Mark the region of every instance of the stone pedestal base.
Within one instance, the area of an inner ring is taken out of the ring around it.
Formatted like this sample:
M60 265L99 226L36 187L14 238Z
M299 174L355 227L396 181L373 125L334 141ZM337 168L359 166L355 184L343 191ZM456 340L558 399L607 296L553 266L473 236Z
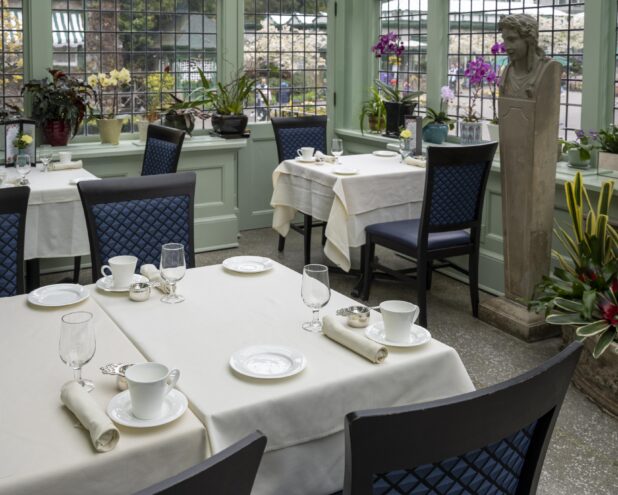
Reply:
M528 342L536 341L560 335L561 331L560 326L546 324L544 315L528 311L526 307L518 303L504 297L496 297L482 303L479 308L479 319Z

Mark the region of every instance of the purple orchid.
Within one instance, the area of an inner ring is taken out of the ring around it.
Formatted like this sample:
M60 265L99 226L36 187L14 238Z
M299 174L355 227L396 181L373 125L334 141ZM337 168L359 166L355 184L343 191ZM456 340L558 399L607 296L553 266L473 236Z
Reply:
M506 53L506 49L504 43L502 43L496 42L491 48L491 52L493 55L497 55L502 53Z
M478 117L474 109L476 101L482 89L484 83L488 83L492 92L492 99L495 100L495 88L498 83L498 77L491 63L487 62L481 57L469 61L466 67L464 74L469 80L470 87L474 89L464 120L469 122L478 121ZM495 112L495 101L494 103L494 114Z
M377 58L381 58L383 55L394 54L398 57L402 54L405 48L404 43L399 40L399 36L394 32L390 32L387 34L379 36L378 41L371 49Z

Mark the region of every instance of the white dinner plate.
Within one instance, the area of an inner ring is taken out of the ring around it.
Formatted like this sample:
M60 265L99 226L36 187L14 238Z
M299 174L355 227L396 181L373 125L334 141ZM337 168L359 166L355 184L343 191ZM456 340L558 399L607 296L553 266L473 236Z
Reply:
M229 363L233 370L241 374L250 377L264 379L275 379L287 377L294 375L302 371L306 365L306 359L304 355L298 351L287 347L270 345L258 345L245 348L235 352L231 357Z
M354 175L358 173L359 171L358 169L349 167L347 166L338 166L333 168L332 172L338 175Z
M423 345L431 340L431 335L429 331L424 328L414 324L410 328L409 340L404 341L402 342L389 340L386 336L383 321L379 321L367 327L365 334L369 339L384 345L396 347L413 347Z
M372 152L373 155L380 157L392 157L397 156L400 154L398 153L393 151L387 150L377 150Z
M222 264L225 269L236 272L243 273L257 273L266 271L272 269L274 265L273 261L269 258L254 256L237 256L225 259Z
M183 393L176 389L172 389L168 395L163 399L162 415L158 418L145 420L137 418L133 415L129 389L120 393L112 398L107 407L107 415L116 423L124 426L136 428L148 428L163 425L171 422L177 419L187 410L188 404L187 398Z
M316 158L314 157L313 157L309 159L305 159L301 157L297 157L295 160L301 163L312 163L316 162Z
M112 275L108 275L100 278L96 282L96 287L104 291L111 292L128 292L130 287L114 287L113 283L113 279ZM132 283L146 283L150 281L147 277L134 273Z
M62 283L64 284L57 284L41 287L33 291L28 294L28 301L35 305L47 307L60 307L74 304L84 300L89 297L89 293L88 289L79 284Z

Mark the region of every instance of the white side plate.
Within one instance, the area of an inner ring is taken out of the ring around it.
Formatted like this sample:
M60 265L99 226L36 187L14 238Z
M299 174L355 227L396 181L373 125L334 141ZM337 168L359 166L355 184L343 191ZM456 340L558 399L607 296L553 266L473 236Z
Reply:
M431 339L431 335L429 331L424 328L417 325L412 325L410 329L409 339L405 341L392 341L387 338L385 333L383 320L369 326L365 332L366 337L374 341L384 345L396 347L414 347L422 345L430 341Z
M274 265L272 260L268 258L255 256L238 256L234 257L228 258L221 263L225 269L236 272L243 273L258 273L272 269Z
M97 288L107 292L129 292L129 287L124 287L118 288L114 287L113 283L113 279L112 275L108 275L97 280L96 284ZM133 274L133 283L146 283L150 281L147 277L137 274Z
M264 379L274 379L288 377L301 372L306 367L306 357L301 353L293 349L281 346L261 345L244 348L234 353L231 357L229 363L232 368L237 372L248 377Z
M339 167L334 167L332 171L336 174L339 175L354 175L358 173L359 171L358 169L352 168L345 166L337 166Z
M120 393L112 398L107 407L107 415L116 423L124 426L136 428L148 428L163 425L171 422L177 419L187 410L188 404L186 396L177 389L173 389L163 400L162 415L158 418L146 420L137 418L133 415L129 390Z
M301 163L314 163L316 162L316 158L314 157L313 157L309 159L305 159L301 157L295 158L295 160Z
M372 152L373 155L380 157L392 157L397 156L400 154L398 153L393 151L387 150L377 150Z
M35 305L47 307L60 307L74 304L84 300L89 297L89 293L88 289L78 284L70 284L58 284L41 287L33 291L28 294L28 301Z

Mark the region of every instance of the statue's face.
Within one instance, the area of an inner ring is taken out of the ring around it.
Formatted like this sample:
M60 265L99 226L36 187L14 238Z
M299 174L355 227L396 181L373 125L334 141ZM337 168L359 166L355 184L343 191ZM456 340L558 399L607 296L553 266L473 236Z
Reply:
M506 51L507 54L511 62L523 60L527 57L528 46L524 38L521 37L517 31L509 28L504 28L502 31L502 35Z

